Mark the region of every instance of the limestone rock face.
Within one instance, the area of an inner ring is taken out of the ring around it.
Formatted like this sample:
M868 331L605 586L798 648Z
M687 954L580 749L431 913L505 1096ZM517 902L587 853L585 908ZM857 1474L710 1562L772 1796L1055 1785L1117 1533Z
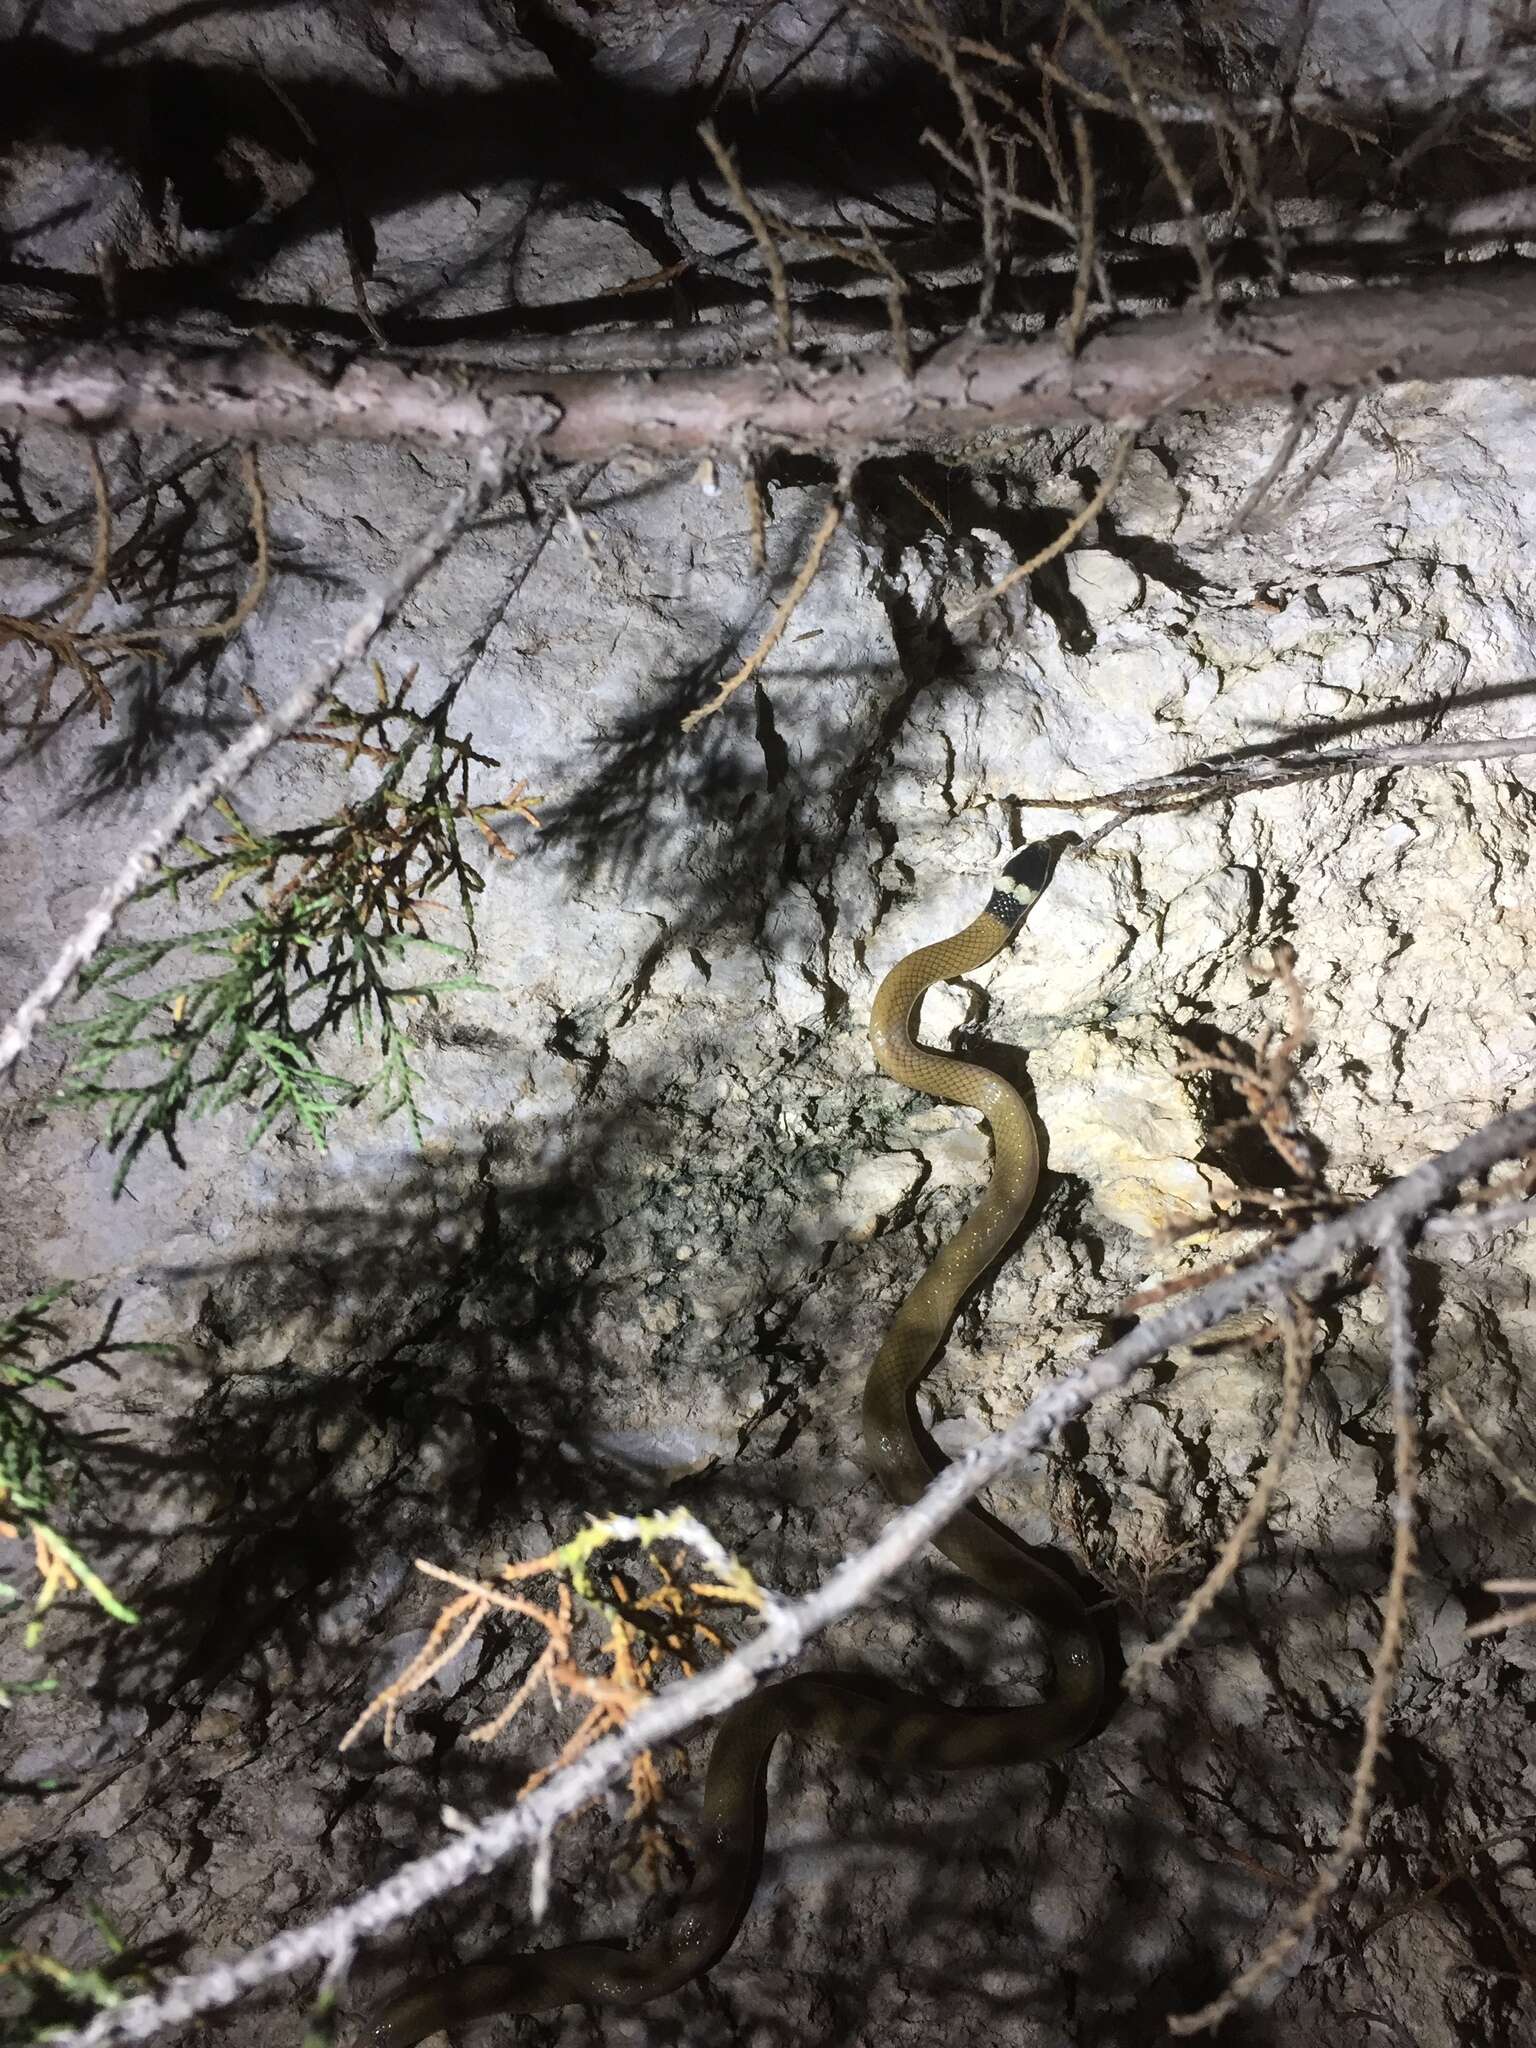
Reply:
M114 1432L84 1529L145 1625L113 1633L72 1609L49 1627L63 1691L7 1717L5 1842L42 1899L24 1939L79 1964L95 1955L87 1898L140 1943L177 1933L203 1958L317 1913L442 1838L441 1813L503 1804L570 1730L532 1715L491 1748L468 1738L527 1673L539 1637L519 1623L447 1666L402 1718L394 1750L336 1748L358 1711L422 1647L439 1601L416 1558L472 1573L551 1548L593 1513L684 1503L774 1587L803 1590L882 1522L857 1433L862 1380L892 1310L986 1183L990 1142L975 1116L910 1096L875 1071L864 1030L883 973L978 912L998 862L1025 837L1092 830L1112 814L1082 801L1199 762L1315 740L1335 747L1536 731L1529 391L1490 385L1372 393L1328 470L1273 530L1225 531L1288 424L1279 412L1162 422L1133 456L1113 510L1027 599L967 620L975 593L1013 564L1020 515L1076 509L1112 440L1074 433L990 451L966 470L974 530L884 524L857 502L759 682L692 735L680 723L758 636L822 515L820 487L772 490L768 578L754 581L742 482L615 462L590 477L535 480L538 521L487 522L421 590L379 650L391 677L416 663L421 702L461 674L456 726L546 801L514 864L486 852L472 967L486 987L418 1016L426 1141L356 1118L322 1156L224 1117L188 1129L183 1168L151 1149L119 1202L96 1126L46 1103L67 1048L45 1038L4 1118L4 1303L69 1276L81 1336L120 1298L119 1336L170 1346L75 1375L74 1426ZM1531 760L1346 775L1130 821L1060 868L1015 944L980 975L925 1000L924 1036L990 1060L1028 1092L1047 1154L1033 1226L958 1322L919 1408L941 1450L972 1443L1113 1330L1126 1296L1226 1249L1186 1232L1272 1159L1221 1143L1216 1093L1179 1065L1217 1032L1249 1044L1285 1020L1269 948L1292 943L1311 1018L1298 1104L1340 1195L1359 1196L1528 1093L1536 1047ZM1389 1553L1391 1444L1379 1307L1369 1293L1338 1308L1271 1528L1240 1580L1158 1688L1063 1765L973 1778L901 1777L806 1748L777 1757L763 1882L737 1943L707 1983L640 2017L566 2012L541 2040L965 2041L987 2048L1137 2040L1257 1951L1341 1824ZM1340 2039L1361 2009L1420 2048L1521 2038L1531 1877L1515 1839L1536 1788L1536 1635L1465 1644L1483 1578L1530 1572L1535 1250L1516 1232L1425 1252L1422 1545L1382 1803L1359 1884L1240 2034L1255 2044ZM120 735L79 727L9 770L1 827L9 994L38 976L139 828L244 713L243 683L275 700L460 470L447 455L275 447L262 457L275 537L273 589L240 641L185 685L137 770ZM995 1492L995 1511L1095 1581L1127 1652L1168 1624L1246 1501L1279 1407L1277 1354L1236 1350L1159 1368ZM825 1661L982 1706L1049 1681L1040 1644L928 1560L823 1646ZM501 1946L628 1929L658 1910L622 1862L623 1822L591 1812L560 1840L549 1926L530 1928L522 1872L426 1916L362 1968L368 1989ZM608 249L615 288L645 263L593 206L530 226L527 304ZM293 746L254 776L241 802L267 822L312 817L373 780ZM387 256L401 290L470 234L510 234L458 196L417 202L392 223ZM603 45L607 70L671 77L696 56L709 10L678 5ZM494 38L429 9L413 61L494 76ZM41 435L27 450L51 509L85 489L77 450ZM274 266L273 293L348 295L314 250ZM240 2016L252 2048L296 2038L293 2006ZM55 586L29 568L5 598L23 612ZM674 1797L681 1821L703 1775L704 1739ZM816 9L772 10L786 52ZM243 531L234 478L211 516Z

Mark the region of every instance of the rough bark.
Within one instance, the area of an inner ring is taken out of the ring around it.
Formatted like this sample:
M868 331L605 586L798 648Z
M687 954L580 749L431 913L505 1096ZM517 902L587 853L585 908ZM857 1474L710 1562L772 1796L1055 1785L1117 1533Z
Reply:
M1536 372L1536 271L1500 266L1409 287L1329 292L1251 304L1215 318L1203 312L1156 315L1108 326L1071 357L1057 338L980 342L966 336L930 357L910 379L888 358L818 364L779 360L726 369L594 374L496 373L443 364L301 359L263 349L141 350L120 346L12 348L0 356L0 425L51 424L95 433L115 426L237 438L408 440L462 445L500 436L531 458L563 462L637 453L676 458L759 445L850 456L1074 422L1148 420L1163 414L1290 398L1295 392Z

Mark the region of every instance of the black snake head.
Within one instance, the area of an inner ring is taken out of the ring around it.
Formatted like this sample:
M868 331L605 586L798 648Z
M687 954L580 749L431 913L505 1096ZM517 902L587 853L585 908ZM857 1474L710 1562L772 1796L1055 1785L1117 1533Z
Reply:
M1011 931L1020 923L1048 884L1061 848L1059 839L1043 839L1027 843L1012 854L1000 869L986 912Z

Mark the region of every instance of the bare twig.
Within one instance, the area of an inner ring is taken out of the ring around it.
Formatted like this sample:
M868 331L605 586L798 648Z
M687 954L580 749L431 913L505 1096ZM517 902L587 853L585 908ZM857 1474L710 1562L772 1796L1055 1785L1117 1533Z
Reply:
M1445 1388L1442 1396L1460 1431L1509 1491L1528 1506L1536 1507L1536 1490L1509 1467L1470 1420L1450 1390Z
M256 563L245 590L232 612L216 621L123 630L83 631L78 624L105 586L111 561L111 508L104 477L93 448L90 456L97 512L93 565L78 593L68 600L64 617L56 623L43 616L26 617L0 612L0 646L17 641L38 651L47 661L32 716L38 722L47 711L53 678L62 668L73 672L84 686L75 704L91 698L104 725L114 704L104 673L112 661L136 653L152 653L164 645L227 638L239 630L256 609L266 591L271 560L265 497L254 446L241 451L241 467L249 502Z
M15 637L33 640L45 649L66 638L72 651L117 654L146 650L164 644L232 637L253 614L266 590L270 567L270 541L265 497L255 448L246 448L241 455L242 474L249 502L255 561L247 587L231 612L215 621L114 631L78 632L70 622L82 616L105 582L110 543L110 508L98 466L94 473L98 510L96 557L92 572L80 594L74 598L64 621L57 625L0 615L0 622Z
M1066 333L1068 352L1075 355L1079 348L1088 310L1090 286L1094 272L1096 253L1096 192L1095 169L1085 121L1080 111L1075 108L1069 114L1077 171L1077 268Z
M1524 1200L1497 1203L1469 1213L1462 1212L1433 1219L1425 1226L1425 1237L1436 1239L1500 1232L1536 1223L1536 1201Z
M1010 189L994 187L993 202L1006 211L1039 221L1070 235L1074 229L1073 215L1059 208L1029 198ZM979 190L977 174L973 166L934 130L924 130L921 140L974 189Z
M789 357L793 352L793 322L786 274L782 258L767 220L748 192L731 156L710 122L704 122L698 131L710 153L738 211L746 221L757 243L768 274L777 323L779 355Z
M1139 816L1194 809L1257 791L1357 774L1379 774L1417 766L1482 763L1536 754L1536 735L1414 743L1324 752L1295 749L1227 764L1218 760L1093 797L1015 797L1022 807L1070 810L1114 809L1118 815L1109 825L1098 828L1075 852L1082 854L1120 824Z
M1223 532L1224 538L1246 531L1252 515L1257 511L1288 464L1314 414L1316 401L1310 393L1303 392L1293 400L1290 422L1265 469L1239 503Z
M150 2039L170 2026L228 2007L268 1983L331 1958L347 1943L368 1939L540 1839L624 1772L640 1751L658 1746L749 1695L760 1677L786 1664L817 1633L863 1604L986 1484L1175 1345L1187 1343L1261 1299L1277 1299L1326 1274L1365 1245L1381 1245L1455 1199L1461 1186L1536 1145L1536 1105L1504 1114L1443 1154L1422 1161L1367 1202L1315 1227L1254 1265L1228 1275L1141 1323L1094 1359L1043 1388L1010 1427L970 1447L911 1505L892 1516L872 1546L840 1563L814 1591L795 1603L767 1602L761 1634L702 1676L672 1685L520 1806L491 1817L346 1906L194 1976L177 1979L155 1996L132 1999L60 2039L59 2048L107 2048ZM1398 1548L1412 1539L1409 1524L1399 1524Z
M1342 444L1356 415L1363 394L1355 391L1346 397L1334 427L1321 449L1307 464L1298 480L1265 523L1277 527L1292 513L1315 481L1326 472Z
M1124 45L1105 26L1090 0L1067 0L1075 12L1083 20L1118 73L1135 116L1144 132L1183 217L1186 236L1198 277L1200 305L1213 308L1217 297L1215 274L1209 244L1191 186L1142 87L1141 81ZM1057 73L1059 79L1073 89L1077 87L1069 74Z
M70 601L59 623L64 630L73 630L85 616L107 581L111 552L112 514L109 493L95 441L88 444L87 455L96 513L94 550L91 568L77 595Z
M1032 574L1065 551L1104 508L1118 483L1136 438L1136 429L1121 434L1102 481L1092 495L1055 538L1022 563L1018 564L988 589L966 604L956 615L961 619L972 618Z
M336 647L316 659L307 677L275 712L254 722L187 788L135 845L85 921L0 1035L0 1076L10 1070L79 970L93 958L128 902L150 877L193 819L217 797L231 789L274 744L306 723L345 669L362 657L385 623L472 519L502 493L506 474L507 451L499 443L479 450L472 479L450 495L440 512L365 603Z
M884 249L878 243L866 224L863 228L863 240L873 261L877 264L885 281L885 295L892 342L897 362L903 376L910 380L913 374L913 357L905 307L905 283L901 274Z
M1247 1110L1240 1123L1257 1130L1299 1183L1298 1189L1271 1197L1279 1205L1308 1207L1327 1191L1320 1187L1316 1162L1297 1115L1294 1100L1297 1057L1311 1039L1304 992L1296 972L1296 953L1289 941L1276 940L1269 964L1255 958L1249 962L1250 972L1277 982L1286 999L1286 1026L1282 1032L1265 1031L1256 1047L1250 1048L1222 1033L1208 1046L1183 1036L1184 1055L1175 1071L1182 1077L1206 1073L1222 1076L1235 1087ZM1245 1196L1262 1195L1263 1190L1242 1190ZM1210 1133L1213 1142L1226 1133Z
M314 167L328 178L336 191L339 227L358 319L379 348L386 348L389 342L373 311L368 298L358 227L358 218L349 184L332 155L323 146L313 128L285 88L274 76L263 72L264 81L289 116L310 149Z
M756 674L776 646L795 611L818 574L825 551L840 524L844 508L844 494L839 490L832 498L813 537L806 557L788 592L776 608L771 622L751 654L730 677L721 683L711 699L685 716L681 722L683 731L690 731L718 712L741 687Z
M745 471L743 486L748 518L752 570L760 575L766 567L767 542L764 497L761 485L754 470L750 467Z
M942 19L928 0L911 0L912 7L927 31L938 64L954 96L975 166L982 232L982 273L975 322L977 330L985 329L992 319L1001 267L1002 239L997 186L986 132L977 111L975 99Z
M1286 240L1275 203L1264 181L1257 148L1248 127L1236 117L1227 114L1221 125L1238 160L1248 203L1259 219L1266 249L1271 282L1276 289L1284 289L1289 277L1289 258Z
M1169 2019L1169 2031L1182 2037L1217 2026L1282 1966L1339 1887L1363 1847L1374 1796L1375 1777L1400 1660L1409 1581L1416 1561L1415 1509L1418 1475L1416 1399L1418 1359L1413 1323L1409 1266L1403 1229L1389 1228L1378 1240L1377 1270L1386 1298L1394 1440L1393 1548L1381 1630L1372 1662L1372 1681L1365 1712L1363 1738L1352 1782L1350 1805L1344 1828L1308 1891L1281 1931L1219 1997L1195 2012Z
M1536 1602L1529 1601L1524 1606L1507 1610L1467 1627L1464 1633L1468 1641L1523 1626L1536 1619ZM1536 1595L1536 1579L1500 1579L1483 1582L1482 1591L1499 1595Z
M1252 1542L1267 1517L1275 1492L1283 1480L1299 1429L1302 1402L1311 1377L1316 1327L1308 1311L1292 1302L1283 1322L1284 1356L1281 1411L1266 1458L1247 1505L1214 1564L1163 1636L1143 1649L1128 1665L1124 1681L1128 1690L1143 1690L1150 1676L1178 1652L1236 1574Z

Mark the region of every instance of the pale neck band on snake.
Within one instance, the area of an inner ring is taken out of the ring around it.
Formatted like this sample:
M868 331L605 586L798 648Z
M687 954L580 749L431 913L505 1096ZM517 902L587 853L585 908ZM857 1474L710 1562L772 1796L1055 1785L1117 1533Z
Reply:
M938 1534L935 1545L976 1585L1040 1623L1054 1666L1054 1689L1046 1700L1006 1710L971 1712L883 1689L875 1695L836 1675L804 1674L769 1685L729 1711L718 1728L708 1767L696 1879L672 1919L656 1937L635 1948L592 1942L513 1954L460 1967L403 1994L376 2015L372 2038L379 2048L408 2048L440 2029L499 2014L533 2014L571 2005L634 2007L678 1989L711 1967L730 1946L750 1901L762 1835L762 1793L769 1754L780 1733L790 1733L885 1763L939 1771L1013 1765L1053 1758L1085 1739L1100 1718L1106 1688L1101 1643L1082 1602L1066 1581L997 1526L966 1509ZM907 955L887 974L874 1000L869 1033L877 1062L897 1082L981 1112L992 1132L995 1165L986 1191L960 1230L943 1245L899 1309L869 1370L862 1403L866 1453L892 1501L907 1503L925 1488L934 1471L913 1430L912 1391L939 1353L962 1301L1015 1234L1033 1199L1039 1172L1039 1145L1030 1111L1013 1086L981 1065L919 1045L910 1034L915 1009L928 987L978 970L1006 945L1050 877L1052 851L1036 842L1008 859L981 914L956 935Z

